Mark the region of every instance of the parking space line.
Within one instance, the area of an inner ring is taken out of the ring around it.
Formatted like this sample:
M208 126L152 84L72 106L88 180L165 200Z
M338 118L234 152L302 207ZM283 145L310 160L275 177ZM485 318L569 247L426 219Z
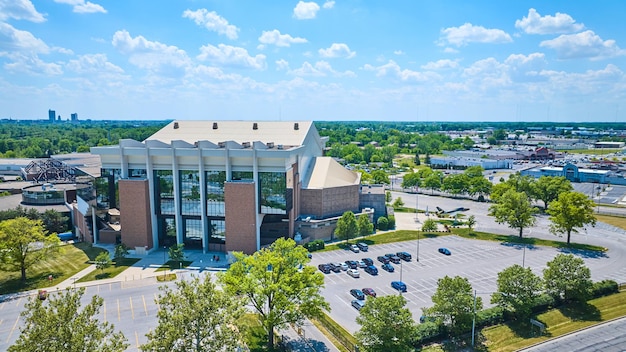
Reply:
M9 342L12 335L16 328L20 318L19 314L13 326L9 332L8 336L7 337L6 343L8 343Z
M129 296L130 308L131 313L131 317L134 321L134 313L132 299L132 295L130 298Z
M103 300L103 320L106 324L107 319L106 316L106 302L107 301Z
M121 319L120 304L119 299L117 299L117 306L118 310L117 308L118 316L118 321L121 321Z
M143 296L142 294L142 298L144 309L146 316L148 316L148 312L146 303L145 298L144 294Z
M16 301L15 307L16 305L16 307L19 306L20 301L21 303L22 297L19 297Z
M139 336L137 332L138 331L135 331L136 347L139 348L140 346L139 340Z

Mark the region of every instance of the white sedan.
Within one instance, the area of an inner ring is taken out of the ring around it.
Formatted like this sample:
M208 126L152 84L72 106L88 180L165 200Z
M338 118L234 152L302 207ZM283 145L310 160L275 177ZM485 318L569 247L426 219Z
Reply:
M359 271L356 269L350 269L348 270L347 271L348 275L352 276L354 278L359 278L360 276Z

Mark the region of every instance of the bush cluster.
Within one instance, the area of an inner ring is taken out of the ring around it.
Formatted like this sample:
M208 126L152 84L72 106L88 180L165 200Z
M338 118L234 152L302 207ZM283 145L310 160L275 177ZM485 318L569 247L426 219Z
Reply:
M311 252L323 249L325 248L325 242L322 240L313 240L315 241L308 242L303 245L309 252Z

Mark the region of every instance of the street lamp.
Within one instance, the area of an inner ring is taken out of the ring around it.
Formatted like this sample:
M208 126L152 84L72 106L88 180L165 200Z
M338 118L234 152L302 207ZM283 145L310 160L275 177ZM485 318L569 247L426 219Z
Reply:
M476 303L478 291L474 290L473 301L473 311L472 332L472 337L471 344L473 348L475 345L475 334L476 314ZM482 292L479 294L486 294L490 293L492 294L496 293L501 294L507 296L508 294L501 292L496 291L494 292Z
M400 281L404 281L402 279L402 274L403 272L402 267L403 269L402 261L400 261Z
M418 229L417 234L418 238L417 239L417 248L416 261L419 262L419 251L420 235L420 229Z
M164 248L163 257L163 265L165 266L166 264L166 252L167 248L166 246L162 247ZM165 267L164 273L164 280L166 279L167 269L167 267Z

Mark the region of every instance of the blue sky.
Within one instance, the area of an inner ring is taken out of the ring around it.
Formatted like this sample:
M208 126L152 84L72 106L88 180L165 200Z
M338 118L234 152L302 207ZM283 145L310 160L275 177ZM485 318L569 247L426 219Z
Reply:
M329 1L181 0L0 0L0 118L45 119L49 108L66 120L75 111L80 119L309 120L448 121L544 121L555 122L626 121L626 1L516 1L416 0L375 1L343 0Z

